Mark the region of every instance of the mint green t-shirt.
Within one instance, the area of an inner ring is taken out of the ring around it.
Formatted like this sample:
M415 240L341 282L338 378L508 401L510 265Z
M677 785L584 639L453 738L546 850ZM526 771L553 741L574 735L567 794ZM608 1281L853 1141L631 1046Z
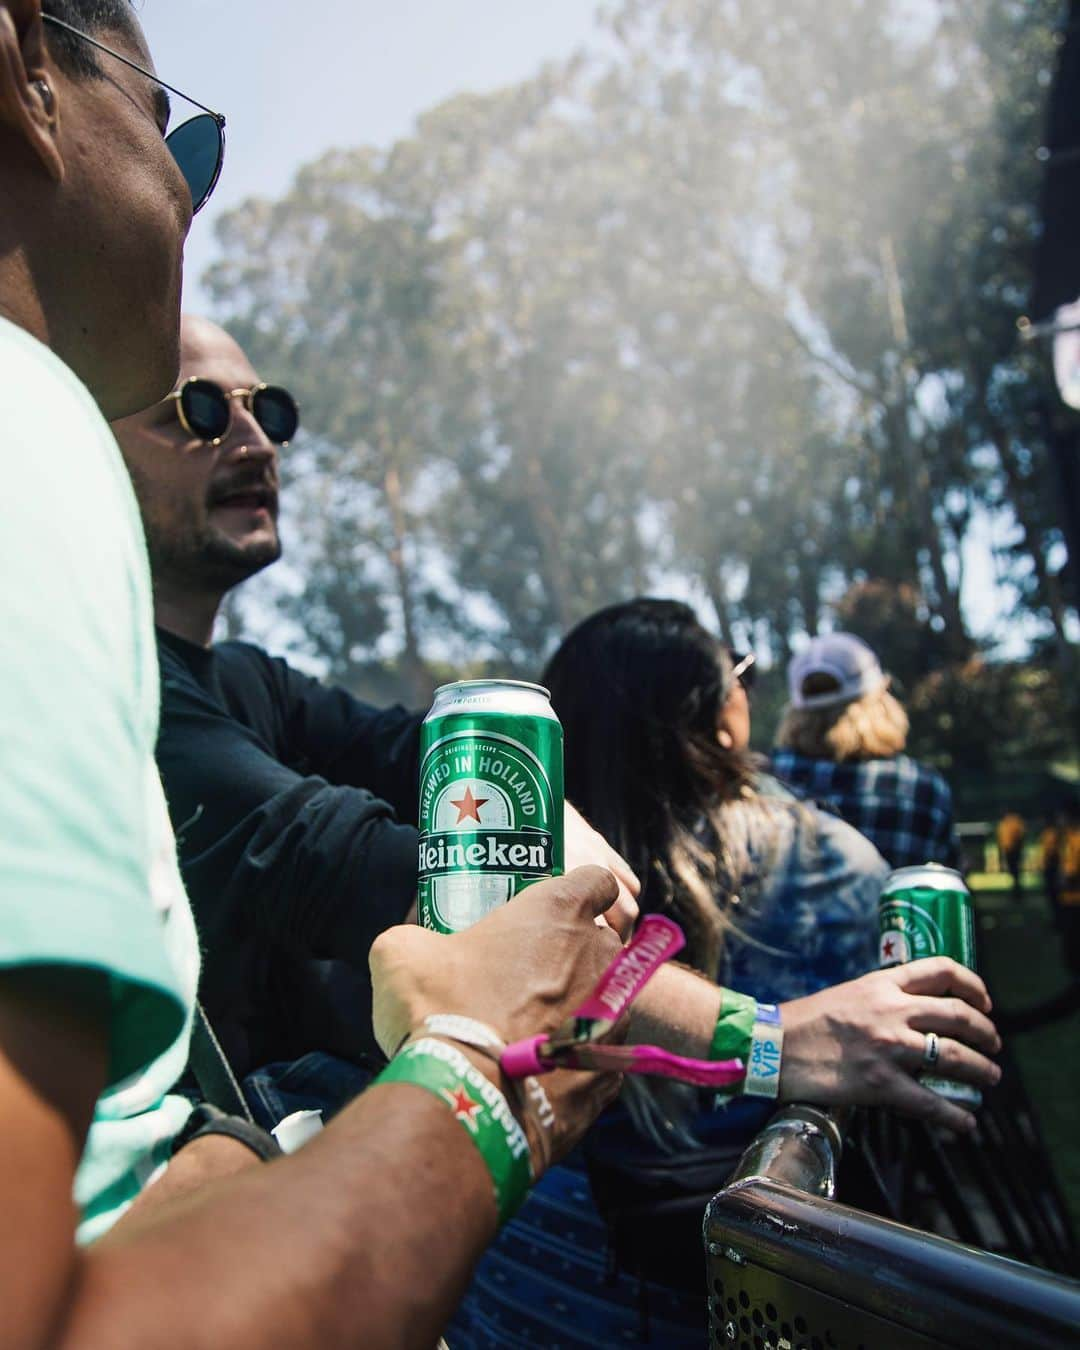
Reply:
M168 1156L169 1142L189 1114L185 1100L167 1095L184 1066L198 970L197 942L154 759L159 696L148 562L138 509L115 439L87 390L65 364L22 330L0 318L0 921L0 969L47 964L60 988L66 967L106 971L111 991L108 1079L76 1178L82 1241L108 1229Z

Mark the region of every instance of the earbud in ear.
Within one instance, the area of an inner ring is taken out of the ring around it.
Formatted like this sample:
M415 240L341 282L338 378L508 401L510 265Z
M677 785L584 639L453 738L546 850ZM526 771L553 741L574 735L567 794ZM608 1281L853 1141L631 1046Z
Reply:
M42 100L43 105L47 114L51 115L54 107L54 97L50 85L43 79L33 80L33 86L38 92Z

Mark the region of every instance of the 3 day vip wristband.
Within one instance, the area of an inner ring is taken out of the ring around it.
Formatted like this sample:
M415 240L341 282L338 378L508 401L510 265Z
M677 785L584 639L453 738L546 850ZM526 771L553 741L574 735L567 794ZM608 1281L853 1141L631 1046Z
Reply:
M778 1096L783 1042L783 1031L779 1009L774 1004L758 1004L754 1022L746 1076L743 1092L747 1095L762 1096L774 1099Z
M614 959L587 1002L553 1035L543 1034L509 1045L499 1059L504 1072L511 1078L539 1075L561 1067L664 1076L704 1086L729 1088L743 1080L746 1065L742 1058L716 1062L680 1057L658 1046L642 1045L625 1046L603 1042L658 968L686 945L680 926L664 916L648 915L642 920L632 941Z
M409 1042L380 1074L375 1083L409 1083L425 1089L445 1103L476 1145L492 1178L500 1225L512 1216L521 1205L533 1178L528 1140L501 1092L458 1048L429 1037Z

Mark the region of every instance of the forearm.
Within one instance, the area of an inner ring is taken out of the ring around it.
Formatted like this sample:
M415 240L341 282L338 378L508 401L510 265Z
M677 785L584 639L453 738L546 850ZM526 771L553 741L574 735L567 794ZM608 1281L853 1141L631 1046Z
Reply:
M654 1044L672 1052L695 1058L707 1058L713 1034L722 1004L724 990L687 967L669 964L658 970L637 998L631 1014L628 1040L633 1043Z
M110 1242L129 1237L135 1228L163 1221L191 1203L202 1203L208 1188L219 1185L228 1178L248 1168L262 1165L259 1156L238 1140L219 1135L212 1135L194 1140L179 1151L159 1178L141 1192L130 1207L101 1241Z
M173 1342L176 1326L183 1326L185 1346L261 1350L274 1346L415 1347L431 1350L464 1290L474 1262L496 1229L491 1179L476 1148L445 1106L427 1092L404 1084L374 1087L296 1155L245 1171L191 1200L181 1210L163 1208L159 1223L149 1220L85 1253L61 1345L151 1346Z

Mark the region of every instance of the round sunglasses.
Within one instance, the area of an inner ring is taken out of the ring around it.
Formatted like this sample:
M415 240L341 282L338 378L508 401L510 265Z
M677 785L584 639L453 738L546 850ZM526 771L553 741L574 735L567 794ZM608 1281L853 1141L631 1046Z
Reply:
M271 442L284 447L292 440L299 426L299 408L293 396L282 387L261 383L248 388L226 389L214 381L193 375L166 399L175 401L176 415L183 429L191 436L215 446L219 446L228 433L232 419L232 400L239 398Z

